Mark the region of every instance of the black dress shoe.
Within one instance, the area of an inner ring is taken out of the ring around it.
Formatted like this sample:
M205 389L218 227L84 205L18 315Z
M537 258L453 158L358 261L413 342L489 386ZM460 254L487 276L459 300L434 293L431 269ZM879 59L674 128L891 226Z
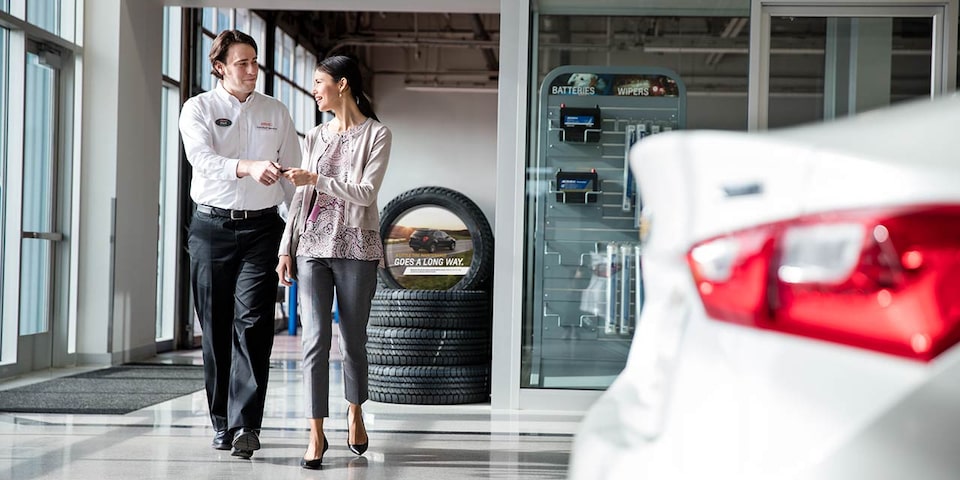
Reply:
M251 450L243 450L234 448L231 454L233 456L239 457L243 459L249 459L253 456L253 451Z
M305 469L317 470L322 468L323 456L328 449L328 443L326 438L324 436L324 443L322 451L320 457L312 460L308 460L301 458L300 462L300 466Z
M213 448L219 450L230 450L232 447L232 439L228 440L228 430L218 430L215 434L212 443Z
M232 443L233 450L232 455L247 459L251 458L253 451L257 450L261 447L257 430L245 427L238 429L234 435Z

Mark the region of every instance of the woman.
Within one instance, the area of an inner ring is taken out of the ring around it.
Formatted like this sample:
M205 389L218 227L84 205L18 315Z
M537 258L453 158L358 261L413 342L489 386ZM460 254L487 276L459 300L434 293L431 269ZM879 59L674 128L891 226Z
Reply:
M366 328L372 299L376 289L377 268L383 264L383 247L379 232L378 193L388 162L392 138L389 129L379 122L367 98L357 62L346 56L334 56L320 62L314 72L312 92L319 110L333 112L335 118L312 129L305 138L302 168L288 169L283 175L298 187L291 204L290 213L280 248L277 272L283 284L289 285L291 279L297 278L302 317L303 370L310 440L300 466L309 469L319 469L328 444L323 431L323 421L329 412L329 353L331 341L333 295L335 290L339 312L345 395L348 402L348 448L359 456L367 450L368 441L360 406L368 397L368 364L366 356Z

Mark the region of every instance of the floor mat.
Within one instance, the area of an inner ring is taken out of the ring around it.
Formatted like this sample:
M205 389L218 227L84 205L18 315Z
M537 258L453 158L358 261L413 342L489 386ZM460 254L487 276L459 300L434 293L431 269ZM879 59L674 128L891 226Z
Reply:
M203 366L158 364L127 364L70 376L53 379L30 385L0 391L0 411L7 412L30 413L109 414L124 414L203 389Z

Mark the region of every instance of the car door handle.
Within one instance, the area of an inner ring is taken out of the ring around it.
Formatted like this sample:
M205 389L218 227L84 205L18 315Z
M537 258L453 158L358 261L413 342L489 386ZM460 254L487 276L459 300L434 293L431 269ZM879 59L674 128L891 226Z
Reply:
M56 232L41 232L23 231L20 236L25 239L36 239L54 241L58 242L63 240L63 234Z

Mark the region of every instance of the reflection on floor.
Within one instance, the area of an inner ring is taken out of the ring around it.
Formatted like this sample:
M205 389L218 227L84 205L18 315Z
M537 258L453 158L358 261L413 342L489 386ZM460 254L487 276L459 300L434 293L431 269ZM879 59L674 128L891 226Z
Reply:
M260 449L249 461L209 447L213 432L209 424L205 396L202 391L124 415L0 414L0 478L16 480L68 479L72 480L213 479L390 479L564 479L573 436L582 415L553 412L493 411L488 404L441 406L399 405L367 402L364 407L371 447L363 457L357 457L346 448L346 404L343 399L340 364L334 347L331 360L331 415L324 425L330 445L321 471L306 471L298 466L308 434L303 416L299 337L277 334ZM0 383L0 390L70 374L89 369L72 369L37 374ZM160 355L157 362L200 363L200 350Z

